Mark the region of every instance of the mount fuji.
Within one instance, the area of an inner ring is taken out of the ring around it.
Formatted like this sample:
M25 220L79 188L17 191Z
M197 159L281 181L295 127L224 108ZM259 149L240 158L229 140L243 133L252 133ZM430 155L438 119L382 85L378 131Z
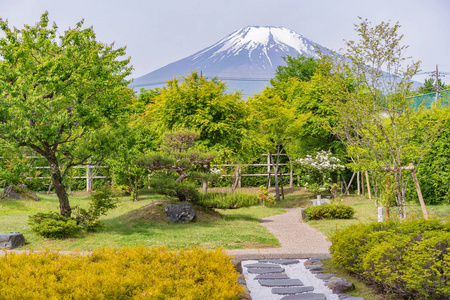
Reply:
M166 81L178 76L187 74L193 71L201 72L203 76L210 78L215 77L226 82L230 91L241 90L245 98L258 92L270 83L269 80L274 77L278 65L286 65L282 57L287 55L295 57L301 55L318 58L317 49L326 53L330 52L326 48L285 27L261 26L249 26L234 32L213 45L185 58L172 63L140 77L136 79L130 86L136 89L161 87Z

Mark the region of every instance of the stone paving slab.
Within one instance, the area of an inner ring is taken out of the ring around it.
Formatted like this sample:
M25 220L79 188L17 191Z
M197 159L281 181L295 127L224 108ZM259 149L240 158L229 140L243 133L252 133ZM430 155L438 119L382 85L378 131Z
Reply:
M305 294L292 295L281 298L281 300L326 300L326 296L324 294L316 293L303 293Z
M256 263L254 264L249 264L245 265L245 267L250 268L280 268L280 266L275 264L263 263Z
M269 273L267 274L261 274L256 276L255 279L288 279L290 278L285 274L279 273Z
M259 274L276 273L282 273L286 270L283 268L248 268L248 272L254 274Z
M337 275L333 273L318 273L320 274L316 274L316 278L324 280L328 280L333 277Z
M278 287L297 286L303 286L303 283L299 280L301 279L288 279L276 280L264 279L260 279L259 282L262 286L274 287Z
M302 287L292 287L274 288L272 289L272 293L274 294L285 295L292 294L296 294L308 292L315 290L313 286L304 286Z
M260 262L265 263L269 263L285 265L289 265L298 263L300 261L297 259L265 259L260 261Z

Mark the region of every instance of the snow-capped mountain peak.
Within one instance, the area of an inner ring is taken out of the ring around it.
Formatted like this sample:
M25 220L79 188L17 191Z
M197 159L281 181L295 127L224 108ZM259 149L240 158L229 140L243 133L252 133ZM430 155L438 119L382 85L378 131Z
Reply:
M264 26L248 26L232 33L211 46L204 49L192 55L161 68L136 79L131 86L151 88L155 85L180 75L184 75L192 71L201 71L206 77L217 77L226 81L231 88L244 89L244 95L257 92L269 83L269 79L274 77L278 65L285 65L283 56L291 56L296 57L301 54L310 57L317 57L317 49L327 52L325 48L297 33L284 27ZM252 90L246 91L249 81L259 81ZM239 80L243 83L241 87Z

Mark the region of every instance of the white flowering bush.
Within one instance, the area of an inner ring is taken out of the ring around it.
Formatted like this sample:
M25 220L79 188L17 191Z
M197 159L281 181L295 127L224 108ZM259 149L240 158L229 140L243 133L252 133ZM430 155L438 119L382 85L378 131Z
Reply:
M315 158L308 154L305 158L301 158L294 160L300 169L301 173L305 175L303 178L305 186L308 188L308 186L313 187L317 185L324 190L326 189L325 186L331 183L332 179L331 178L333 174L338 174L345 169L344 165L340 164L340 159L333 157L331 151L323 151L323 150L316 153Z

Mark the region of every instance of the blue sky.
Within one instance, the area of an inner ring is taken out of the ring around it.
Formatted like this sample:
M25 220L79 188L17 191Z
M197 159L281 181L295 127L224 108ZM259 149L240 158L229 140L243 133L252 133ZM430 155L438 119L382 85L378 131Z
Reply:
M84 18L86 26L93 26L99 40L106 43L115 42L117 46L127 46L127 55L131 57L131 62L134 67L133 77L139 77L158 68L185 57L213 44L234 31L249 25L272 26L284 26L326 47L337 50L344 46L344 40L355 40L354 24L359 22L358 16L369 19L373 24L385 21L399 22L402 27L401 32L405 35L404 43L410 46L407 53L415 60L422 60L422 71L433 71L438 63L440 71L450 72L450 1L446 0L311 0L223 0L219 1L203 0L150 0L146 1L130 0L123 1L113 0L0 0L0 17L9 21L10 25L21 28L25 24L33 24L37 22L41 14L47 10L51 21L55 21L62 32ZM450 84L450 74L442 79ZM417 77L418 81L422 82L424 77Z

